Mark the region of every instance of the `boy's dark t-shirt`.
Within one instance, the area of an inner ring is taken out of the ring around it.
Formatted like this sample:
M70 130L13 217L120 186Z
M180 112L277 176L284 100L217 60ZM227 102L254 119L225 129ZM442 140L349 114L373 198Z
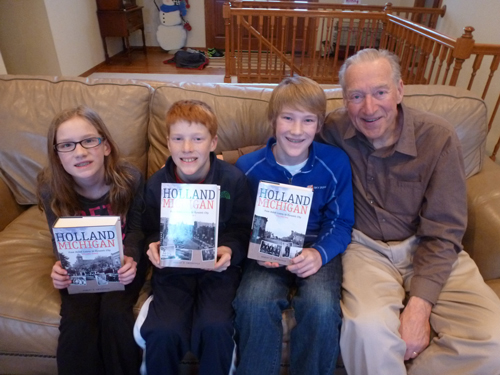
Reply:
M207 184L215 184L220 186L220 201L218 246L226 246L232 249L231 266L240 266L245 258L248 249L253 211L253 205L249 186L246 177L239 169L228 163L216 158L215 153L210 153L210 170L202 183ZM143 226L146 237L146 249L151 242L159 241L161 188L161 183L176 183L175 164L170 156L164 167L151 176L147 182L144 196L146 207L145 214L143 218ZM205 272L204 270L193 268L185 268L167 267L160 269L154 267L154 273L169 274L176 273L183 274Z

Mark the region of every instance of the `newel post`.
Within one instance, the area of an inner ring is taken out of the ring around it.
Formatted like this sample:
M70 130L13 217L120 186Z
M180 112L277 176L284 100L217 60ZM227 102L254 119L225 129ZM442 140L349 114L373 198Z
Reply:
M455 59L455 62L452 75L449 84L451 86L455 86L457 82L463 63L466 60L471 56L474 46L475 42L473 38L472 33L475 29L470 26L464 28L464 32L461 37L456 40L456 44L452 55Z

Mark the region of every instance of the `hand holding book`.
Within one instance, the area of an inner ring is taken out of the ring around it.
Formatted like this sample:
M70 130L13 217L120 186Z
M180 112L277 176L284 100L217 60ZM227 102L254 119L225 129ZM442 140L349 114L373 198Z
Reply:
M66 270L62 267L61 262L62 261L56 261L52 269L51 276L53 283L54 288L59 289L64 289L71 285L71 281Z
M126 256L124 254L124 265L117 271L120 283L124 284L122 285L127 285L131 283L134 279L137 271L137 262L134 261L132 257Z
M213 269L213 271L221 272L226 270L230 265L232 253L232 251L229 247L225 246L221 246L217 248L217 260Z
M152 264L158 268L163 268L163 266L161 266L160 257L159 253L160 241L156 241L158 242L154 242L150 243L147 253L148 257Z
M310 276L314 274L321 268L322 264L322 259L320 253L316 249L312 248L303 248L302 252L298 255L292 259L291 264L287 266L287 270L295 274L299 277L304 278Z

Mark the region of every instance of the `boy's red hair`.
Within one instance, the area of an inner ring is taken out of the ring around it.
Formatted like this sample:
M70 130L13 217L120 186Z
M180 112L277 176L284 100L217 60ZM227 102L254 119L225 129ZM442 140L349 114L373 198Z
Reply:
M211 107L207 104L201 101L195 100L182 100L174 103L170 108L166 116L166 126L167 138L170 134L170 127L179 121L185 121L189 123L198 123L204 125L208 130L213 139L217 134L218 123L215 115Z

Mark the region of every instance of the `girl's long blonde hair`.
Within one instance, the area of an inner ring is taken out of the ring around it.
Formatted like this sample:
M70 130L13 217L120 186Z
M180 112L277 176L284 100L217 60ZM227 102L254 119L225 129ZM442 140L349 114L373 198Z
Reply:
M105 179L105 184L110 186L109 195L109 201L112 213L119 216L124 220L135 194L135 178L132 173L132 166L120 157L118 148L111 135L101 118L96 112L85 106L80 106L64 110L55 116L49 128L47 139L48 166L41 171L37 178L38 186L37 191L38 207L43 210L41 192L42 186L47 185L51 192L50 207L58 217L81 215L81 209L75 187L75 182L72 176L66 172L61 163L58 154L55 150L57 131L61 124L75 117L79 117L89 122L108 143L110 148L110 154L104 157Z

